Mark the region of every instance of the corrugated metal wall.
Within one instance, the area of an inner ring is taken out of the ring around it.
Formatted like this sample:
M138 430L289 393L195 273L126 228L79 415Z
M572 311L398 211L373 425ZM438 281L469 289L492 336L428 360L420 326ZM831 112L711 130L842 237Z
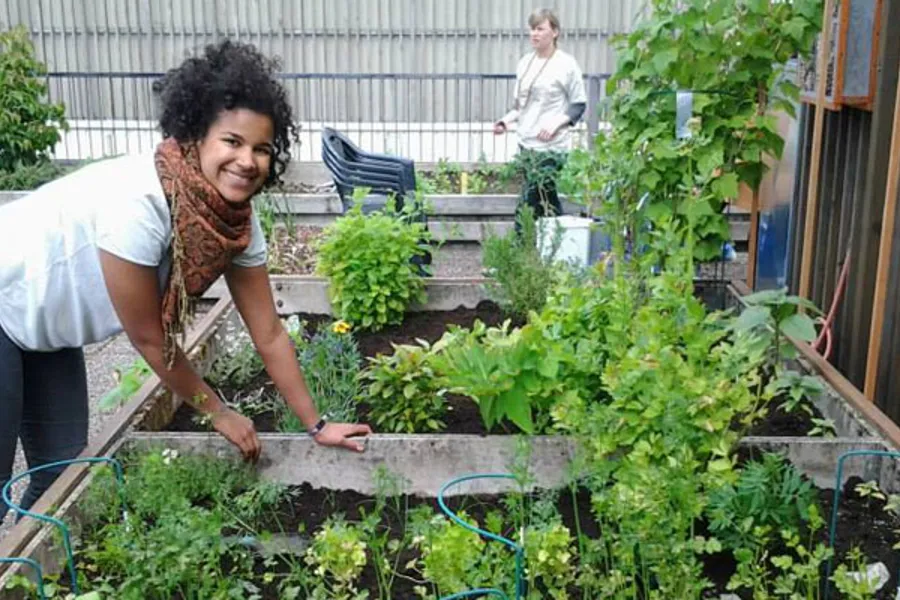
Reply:
M849 256L847 283L840 295L833 327L834 347L830 360L859 390L864 387L876 270L883 216L900 51L900 38L896 34L900 18L900 3L888 2L884 4L882 43L875 104L872 112L846 107L837 112L827 111L824 116L818 207L811 282L811 299L827 313L836 297L841 269ZM876 396L879 406L896 421L900 422L900 314L900 238L900 227L894 225L895 238ZM805 105L801 117L801 148L793 209L790 280L790 290L798 291L802 254L804 217L806 210L815 108Z
M385 121L464 121L492 119L509 104L510 85L506 79L439 78L439 74L512 74L517 58L528 49L527 18L533 3L514 0L3 0L6 8L0 10L0 29L21 23L30 30L38 52L51 71L153 73L173 67L189 53L226 35L253 42L267 54L281 56L285 73L316 74L427 74L438 78L429 80L358 78L350 81L321 77L299 79L289 86L296 102L311 121L340 114L348 120ZM629 31L643 0L560 0L555 3L563 28L561 46L577 58L586 74L606 74L615 68L610 36ZM151 117L148 79L101 78L54 78L53 96L65 102L72 118Z

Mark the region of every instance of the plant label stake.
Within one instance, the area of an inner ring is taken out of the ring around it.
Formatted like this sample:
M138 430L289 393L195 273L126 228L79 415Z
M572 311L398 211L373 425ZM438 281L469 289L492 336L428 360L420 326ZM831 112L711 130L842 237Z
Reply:
M688 139L692 137L692 133L688 125L689 120L692 116L693 108L693 92L684 90L676 92L676 138L680 140L683 139Z

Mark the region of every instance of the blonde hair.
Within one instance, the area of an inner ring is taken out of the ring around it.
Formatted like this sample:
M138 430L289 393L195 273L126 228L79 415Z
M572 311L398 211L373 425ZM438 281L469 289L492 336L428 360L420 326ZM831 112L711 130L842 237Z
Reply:
M560 23L558 17L552 9L544 8L533 10L528 19L528 26L533 29L546 20L550 26L558 35L560 32ZM554 39L554 45L556 45L558 37Z

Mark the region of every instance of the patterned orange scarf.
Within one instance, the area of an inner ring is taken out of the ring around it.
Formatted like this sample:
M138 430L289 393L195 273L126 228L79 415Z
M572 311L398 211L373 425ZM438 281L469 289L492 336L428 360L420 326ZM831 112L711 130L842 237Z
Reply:
M162 323L164 334L164 358L167 368L172 368L176 354L178 335L183 338L186 325L193 311L193 301L201 296L229 267L233 258L245 250L250 243L252 207L249 200L240 204L228 203L204 176L200 168L197 145L181 145L171 137L157 146L155 154L156 171L171 211L173 228L173 243L172 264L162 301Z

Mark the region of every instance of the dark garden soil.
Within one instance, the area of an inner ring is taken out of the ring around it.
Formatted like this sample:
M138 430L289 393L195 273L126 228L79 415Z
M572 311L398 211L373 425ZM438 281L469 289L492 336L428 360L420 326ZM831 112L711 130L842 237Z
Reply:
M451 324L470 329L478 319L488 326L499 326L506 318L500 308L493 302L483 301L475 309L461 308L451 311L422 312L408 313L403 324L387 327L377 332L354 333L362 358L394 353L392 344L417 344L417 338L433 343L440 339ZM487 434L476 403L467 397L451 395L447 397L449 410L444 420L447 426L444 432L462 434ZM196 412L189 406L182 404L165 431L193 431L202 430L203 426L195 422ZM220 393L226 398L233 398L249 389L256 389L266 386L274 391L274 387L267 373L262 372L244 389L221 388ZM258 431L265 432L277 431L278 414L271 409L252 416ZM332 323L332 316L300 313L299 318L307 323L306 330L312 332L320 326ZM367 422L368 407L362 403L359 407L359 422ZM503 433L505 428L499 426L492 432Z
M862 551L864 566L881 562L888 568L891 579L874 597L878 600L894 600L899 584L897 575L900 564L900 553L892 548L900 539L900 519L885 512L883 502L870 498L865 498L856 493L855 487L864 481L855 477L847 480L839 500L832 572L845 558L851 549L858 548ZM735 571L736 563L730 553L724 552L710 556L705 562L704 575L712 581L720 592L724 592L728 580ZM829 529L834 501L834 490L817 489L820 513L826 525L815 534L815 542L829 546ZM840 594L832 587L829 598L841 598ZM746 592L737 594L743 599L752 600L752 595ZM773 549L769 556L781 554L784 549ZM801 540L808 546L808 535ZM855 569L855 565L847 565L851 571Z
M783 436L790 437L805 436L816 426L812 419L824 417L820 411L810 404L806 405L810 412L799 408L788 412L781 407L781 398L776 398L770 404L769 414L763 419L758 422L746 433L750 436Z
M890 570L892 579L876 598L885 600L894 597L888 590L897 590L897 571L900 566L900 556L891 548L898 538L893 532L900 527L900 521L884 512L882 502L859 497L853 490L859 479L848 481L839 505L834 567L838 565L852 547L857 546L862 550L866 563L883 562ZM297 495L293 503L282 507L278 519L285 531L316 531L330 515L343 514L350 522L362 519L361 509L370 514L374 506L374 499L352 492L338 492L302 486L296 489ZM555 506L564 523L575 537L579 525L583 535L595 539L599 537L600 530L591 511L590 492L580 488L573 499L571 491L560 492ZM462 509L472 518L483 524L485 515L492 511L507 513L501 496L479 496L447 499L448 508L455 511ZM735 569L735 562L728 552L707 557L704 574L714 585L713 597L726 592L726 586ZM404 522L392 509L382 511L382 522L391 532L392 539L403 536ZM398 577L390 597L399 599L416 598L410 582ZM829 522L833 503L833 490L818 490L821 514ZM439 512L436 500L411 497L402 497L398 506L410 508L426 505ZM370 563L362 575L361 589L371 589L370 597L377 597L375 572ZM816 542L828 543L828 526L816 534ZM412 551L399 561L400 566L416 556ZM832 589L830 598L840 598L836 591ZM574 598L582 595L575 589L571 589ZM751 599L750 594L738 594L743 598ZM697 529L704 529L702 522Z
M418 599L413 587L420 574L407 568L408 563L419 556L416 548L410 546L407 513L417 507L429 507L434 514L441 514L436 499L406 496L388 498L383 508L376 513L376 499L354 492L317 489L304 485L293 488L290 495L266 517L254 524L254 530L261 532L296 534L308 538L321 528L329 518L339 515L347 522L361 522L366 515L378 514L379 518L378 532L398 541L406 538L396 563L399 576L395 578L389 597L395 599ZM891 573L891 580L875 598L885 600L895 597L890 590L897 590L896 572L900 566L897 553L892 550L900 520L888 516L883 509L883 502L858 496L853 488L862 481L855 479L847 482L839 504L834 566L840 564L851 547L859 546L866 564L882 561ZM554 509L576 539L579 531L587 538L598 539L601 531L593 516L589 491L581 488L573 492L567 489L556 494ZM484 525L486 515L493 512L505 515L504 527L511 528L509 505L500 494L446 498L446 503L453 512L464 510L470 519ZM717 598L726 591L726 586L735 569L735 563L729 551L705 557L703 575L713 586L705 595L709 598ZM302 562L302 556L279 554L264 566L261 558L257 559L261 599L279 598L274 584L262 583L262 573L288 574L291 562ZM378 598L378 584L370 545L366 553L367 563L358 582L359 590L369 590L369 598ZM818 489L818 504L823 518L830 520L834 492ZM826 526L816 534L816 542L828 543L828 530ZM569 597L583 597L573 583ZM699 521L694 531L701 535L707 527ZM526 516L534 498L528 497L524 507ZM774 548L769 556L784 554L784 549ZM80 565L84 572L96 572L89 565ZM223 536L240 533L236 531L222 531ZM751 599L750 594L738 593L742 599ZM837 599L842 597L833 590L830 597ZM511 571L514 557L511 551L509 557ZM499 543L487 539L486 544Z
M387 327L377 332L353 332L362 358L394 353L392 344L417 344L417 338L433 343L440 339L451 324L470 329L477 319L489 326L498 326L506 318L501 309L493 302L483 301L474 309L461 308L451 311L420 312L408 313L402 324ZM754 425L747 435L760 436L805 436L816 426L811 419L823 416L811 405L812 414L800 409L787 413L780 406L781 402L776 399L770 406L769 416ZM499 434L515 432L515 427L500 423L489 432L485 428L476 403L465 396L448 395L449 410L445 418L446 427L443 432L451 434ZM181 405L165 431L205 431L208 427L197 422L197 413L187 405ZM220 392L224 398L235 398L251 390L263 388L274 393L275 389L267 373L263 371L243 388L221 387ZM278 413L273 409L250 415L260 433L278 431ZM306 330L311 333L333 321L331 316L301 313L298 318L306 322ZM358 409L358 422L369 422L367 404L361 403Z

